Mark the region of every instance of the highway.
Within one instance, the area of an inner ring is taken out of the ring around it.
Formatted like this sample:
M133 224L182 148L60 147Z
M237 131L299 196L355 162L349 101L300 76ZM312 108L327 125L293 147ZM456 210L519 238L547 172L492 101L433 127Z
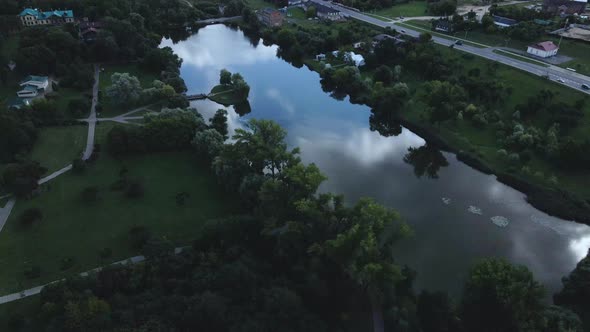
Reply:
M551 65L547 67L519 60L493 52L502 49L493 47L483 48L467 45L468 40L464 40L463 45L454 45L456 49L507 65L530 73L542 77L547 77L556 84L560 84L590 95L590 91L582 89L582 84L590 85L590 77L555 66ZM385 28L389 27L403 34L416 37L420 35L421 31L403 26L397 25L396 22L386 22L354 10L349 9L338 4L320 0L313 0L324 5L340 11L343 15L374 25ZM448 46L455 43L455 39L448 39L432 35L432 40L436 43L441 45ZM564 80L564 83L557 83L558 79Z

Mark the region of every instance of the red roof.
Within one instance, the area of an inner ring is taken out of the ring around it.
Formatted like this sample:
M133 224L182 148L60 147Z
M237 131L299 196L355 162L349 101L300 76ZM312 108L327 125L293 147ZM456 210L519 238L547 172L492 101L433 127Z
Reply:
M530 47L545 51L549 51L556 50L558 47L551 41L544 41L546 42L541 42L530 46Z

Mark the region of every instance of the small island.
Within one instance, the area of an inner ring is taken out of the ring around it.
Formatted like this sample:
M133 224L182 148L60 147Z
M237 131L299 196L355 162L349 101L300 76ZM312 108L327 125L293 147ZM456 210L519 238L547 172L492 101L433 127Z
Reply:
M225 69L220 70L220 84L214 87L213 88L208 96L209 99L225 106L241 104L247 101L250 89L249 85L245 82L244 78L238 73L233 74Z

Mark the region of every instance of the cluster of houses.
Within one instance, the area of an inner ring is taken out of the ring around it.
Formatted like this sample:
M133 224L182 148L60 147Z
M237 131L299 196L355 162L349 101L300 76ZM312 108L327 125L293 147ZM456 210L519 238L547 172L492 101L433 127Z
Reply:
M309 8L314 7L316 11L317 18L325 20L336 21L344 19L344 17L341 12L316 1L312 0L288 0L288 7L280 9L265 8L257 11L257 16L260 23L269 27L279 27L283 25L285 21L285 15L287 8L299 7L307 11Z
M102 26L100 22L91 22L86 18L85 18L78 22L76 20L72 10L62 10L42 11L38 9L27 8L18 14L21 23L23 27L40 26L49 26L62 25L67 23L78 23L79 34L81 39L89 43L95 41Z
M382 42L386 40L391 40L395 45L399 45L407 42L407 40L386 34L379 34L374 36L371 42L367 45L362 42L357 42L353 44L353 48L358 50L363 49L368 52L372 53L375 46ZM365 60L363 56L352 51L345 52L341 53L340 51L334 51L330 53L332 57L336 58L340 58L346 63L350 65L355 65L356 67L360 67L365 65ZM315 60L318 61L324 61L329 57L324 53L316 55ZM329 63L324 65L327 67L330 67Z

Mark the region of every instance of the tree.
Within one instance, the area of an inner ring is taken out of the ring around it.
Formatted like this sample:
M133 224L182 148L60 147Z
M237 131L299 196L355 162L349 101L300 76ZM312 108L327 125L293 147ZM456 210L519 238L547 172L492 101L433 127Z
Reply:
M553 296L555 304L562 306L571 310L578 314L583 321L586 328L590 327L590 283L588 282L590 279L590 249L587 255L577 264L575 269L570 274L570 275L562 279L563 289Z
M25 197L31 194L34 190L38 188L38 181L47 170L46 168L41 167L38 162L28 161L18 164L9 164L5 169L2 175L2 179L5 186L8 191L13 193L16 197Z
M222 69L220 72L220 82L218 82L222 85L230 85L232 82L231 76L232 76L231 72L225 69Z
M199 155L204 156L212 160L219 154L223 146L224 138L217 130L213 129L208 129L197 132L191 143Z
M525 266L514 266L502 259L486 259L476 264L469 272L462 298L462 314L465 327L468 331L490 332L495 331L522 331L538 329L542 317L544 289L533 277L532 273Z
M426 43L431 41L432 39L432 35L430 33L426 32L422 33L420 33L419 37L419 41L422 43Z
M22 212L19 217L19 221L22 225L26 226L30 226L34 223L41 221L43 219L43 215L41 209L39 208L28 208Z
M385 65L381 65L375 70L374 79L377 82L381 82L385 85L389 85L393 80L393 73L391 69L387 66Z
M113 103L121 105L132 105L136 103L139 99L141 95L142 90L141 85L137 77L131 75L127 73L114 73L111 77L112 84L106 89L106 93L111 99Z
M466 106L465 104L466 96L465 92L461 86L445 81L430 81L423 84L423 89L420 95L420 99L428 106L428 112L430 123L439 123L451 119L455 119L459 111L463 110Z
M424 332L446 332L459 331L458 323L459 319L448 294L441 292L431 292L424 290L419 294L417 305L417 314L421 327Z
M143 197L145 193L145 188L143 184L140 180L136 179L128 181L128 186L125 193L128 198L130 198L134 199Z
M92 203L96 201L97 201L98 197L99 188L96 186L91 186L84 188L81 193L81 197L84 202L88 203Z
M306 17L309 18L313 18L317 16L317 8L314 6L308 6L308 7L306 11Z
M220 133L224 139L227 139L228 132L227 117L227 111L223 109L218 109L215 114L210 120L210 127Z
M408 153L404 156L403 161L414 166L414 174L419 178L423 176L426 172L428 178L438 179L438 174L437 174L441 167L448 167L448 162L442 153L436 148L427 144L418 148L408 147Z

